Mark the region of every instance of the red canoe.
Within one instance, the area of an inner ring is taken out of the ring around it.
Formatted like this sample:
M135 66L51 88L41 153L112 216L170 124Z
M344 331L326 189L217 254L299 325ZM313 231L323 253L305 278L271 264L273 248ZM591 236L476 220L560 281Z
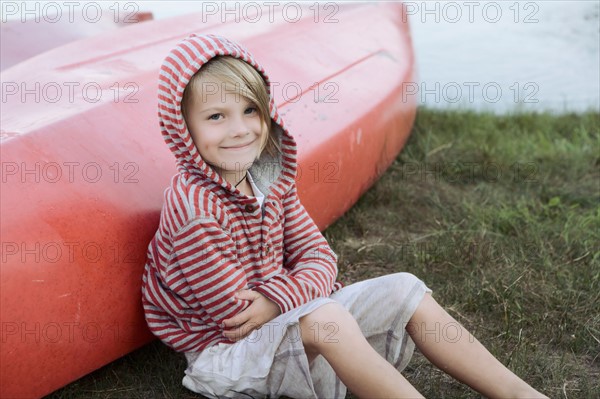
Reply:
M175 43L194 32L221 34L247 46L271 75L277 105L298 143L299 172L298 181L301 200L322 230L346 212L395 159L406 140L414 119L417 104L403 95L403 82L413 81L413 52L402 4L340 4L329 3L296 8L261 10L248 8L237 22L222 23L219 11L138 24L56 48L3 72L1 125L2 185L0 200L2 243L0 397L41 397L149 342L152 338L145 327L140 299L141 276L147 245L157 228L164 190L175 171L175 160L159 133L157 110L157 75L161 61Z
M152 20L154 16L149 12L138 12L136 3L128 3L129 13L124 9L116 9L113 4L111 9L104 9L99 13L94 9L90 12L88 6L85 13L82 8L78 9L77 4L73 1L70 8L62 7L57 3L19 3L15 2L3 4L3 10L5 14L0 25L0 70L4 70L20 62L64 44L88 37L94 36L106 31L140 22ZM40 10L48 7L50 11L55 10L52 15L32 17L28 12L35 12L36 8ZM28 13L26 21L21 19ZM5 21L4 18L17 18Z

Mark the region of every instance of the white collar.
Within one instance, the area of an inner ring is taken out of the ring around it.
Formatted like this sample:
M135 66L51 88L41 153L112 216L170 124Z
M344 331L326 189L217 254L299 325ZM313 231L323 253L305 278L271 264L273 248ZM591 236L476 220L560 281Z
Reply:
M253 191L254 195L257 199L259 203L261 207L264 201L264 195L258 188L255 184L252 178L250 173L248 172L247 174L248 180L250 184Z

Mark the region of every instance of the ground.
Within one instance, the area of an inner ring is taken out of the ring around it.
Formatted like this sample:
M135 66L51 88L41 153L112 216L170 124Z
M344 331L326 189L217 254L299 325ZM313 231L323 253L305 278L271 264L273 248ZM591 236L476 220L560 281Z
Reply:
M558 115L528 113L500 116L463 111L435 111L420 108L410 140L384 176L340 219L323 233L339 257L339 277L346 284L403 270L418 275L433 291L434 297L506 365L526 381L552 398L600 398L600 226L600 113ZM48 396L54 398L198 398L180 385L186 360L157 341ZM479 398L477 394L431 366L423 356L417 353L403 374L428 398Z

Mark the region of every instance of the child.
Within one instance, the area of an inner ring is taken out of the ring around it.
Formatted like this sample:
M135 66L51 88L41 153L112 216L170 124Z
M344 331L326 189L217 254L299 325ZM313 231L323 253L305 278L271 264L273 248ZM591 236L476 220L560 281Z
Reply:
M489 397L544 397L505 368L434 301L428 288L412 274L400 273L361 282L345 287L336 282L337 258L297 198L296 184L296 143L281 120L269 92L269 79L247 50L221 37L190 35L172 50L161 67L159 81L159 118L164 139L177 158L178 171L167 190L159 227L149 247L143 282L143 305L150 330L174 350L185 353L188 364L183 383L187 388L208 397L247 397L344 398L347 387L359 397L379 398L422 397L399 372L406 366L416 345L435 365ZM454 327L452 338L440 336L441 325L447 333Z

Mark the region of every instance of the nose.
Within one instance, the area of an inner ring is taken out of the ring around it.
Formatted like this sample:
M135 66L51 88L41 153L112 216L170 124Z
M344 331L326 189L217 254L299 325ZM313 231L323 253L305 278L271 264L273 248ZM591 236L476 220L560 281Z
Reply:
M250 133L250 127L247 120L242 116L238 116L231 119L231 125L230 129L232 137L244 137Z

